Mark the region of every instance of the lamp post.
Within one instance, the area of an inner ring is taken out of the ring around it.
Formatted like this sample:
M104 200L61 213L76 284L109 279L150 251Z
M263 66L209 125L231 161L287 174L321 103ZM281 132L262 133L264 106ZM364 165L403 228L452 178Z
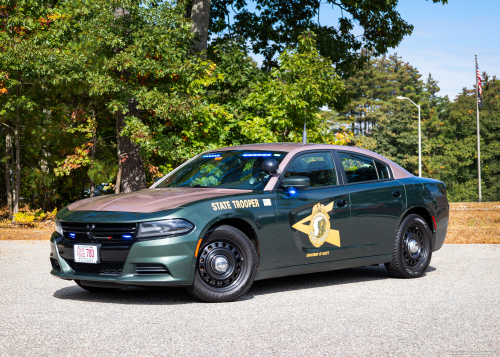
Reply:
M419 140L418 144L419 158L419 177L421 177L422 170L421 155L421 120L420 109L420 105L419 105L415 103L410 99L406 97L398 96L397 99L402 100L406 99L408 100L415 105L418 109L418 124Z

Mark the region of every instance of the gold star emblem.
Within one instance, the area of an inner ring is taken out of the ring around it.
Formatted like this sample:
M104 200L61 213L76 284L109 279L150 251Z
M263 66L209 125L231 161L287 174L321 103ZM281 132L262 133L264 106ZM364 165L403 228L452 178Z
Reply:
M311 215L303 219L292 226L295 229L308 235L310 240L314 247L319 248L326 242L339 247L341 246L340 241L340 235L338 230L332 230L330 226L330 218L328 212L333 209L334 201L326 206L319 203L314 206ZM309 226L303 223L307 222L310 221Z

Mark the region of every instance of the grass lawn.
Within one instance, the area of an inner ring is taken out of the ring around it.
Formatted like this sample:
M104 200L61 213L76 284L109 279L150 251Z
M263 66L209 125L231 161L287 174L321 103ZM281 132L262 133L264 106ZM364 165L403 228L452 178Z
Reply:
M472 203L450 203L450 220L447 237L445 243L452 244L500 244L500 202L493 202L479 203L476 202ZM53 223L48 222L33 228L17 228L4 221L0 226L0 240L48 240L53 230Z

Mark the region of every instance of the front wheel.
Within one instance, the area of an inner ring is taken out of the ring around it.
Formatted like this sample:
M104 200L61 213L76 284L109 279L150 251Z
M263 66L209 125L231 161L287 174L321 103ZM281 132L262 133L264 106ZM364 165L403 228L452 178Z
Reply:
M391 275L401 278L413 278L422 277L430 264L432 254L431 239L431 231L428 225L422 217L415 214L411 214L403 220L399 228L393 251L393 258L391 262L384 265Z
M187 288L188 292L195 297L203 301L210 302L224 302L234 300L245 294L249 290L253 283L257 272L257 253L250 239L241 231L231 226L223 225L210 232L204 244L198 253L196 265L195 277L193 285Z

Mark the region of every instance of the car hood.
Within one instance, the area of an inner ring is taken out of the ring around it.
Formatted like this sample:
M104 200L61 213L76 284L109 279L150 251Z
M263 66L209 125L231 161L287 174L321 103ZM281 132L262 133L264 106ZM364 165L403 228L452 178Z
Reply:
M252 192L251 190L231 189L225 189L182 187L184 188L158 188L141 190L136 192L112 195L107 195L85 199L71 204L66 208L72 211L102 211L125 212L135 212L146 213L159 211L176 208L195 201L232 195L248 193Z

